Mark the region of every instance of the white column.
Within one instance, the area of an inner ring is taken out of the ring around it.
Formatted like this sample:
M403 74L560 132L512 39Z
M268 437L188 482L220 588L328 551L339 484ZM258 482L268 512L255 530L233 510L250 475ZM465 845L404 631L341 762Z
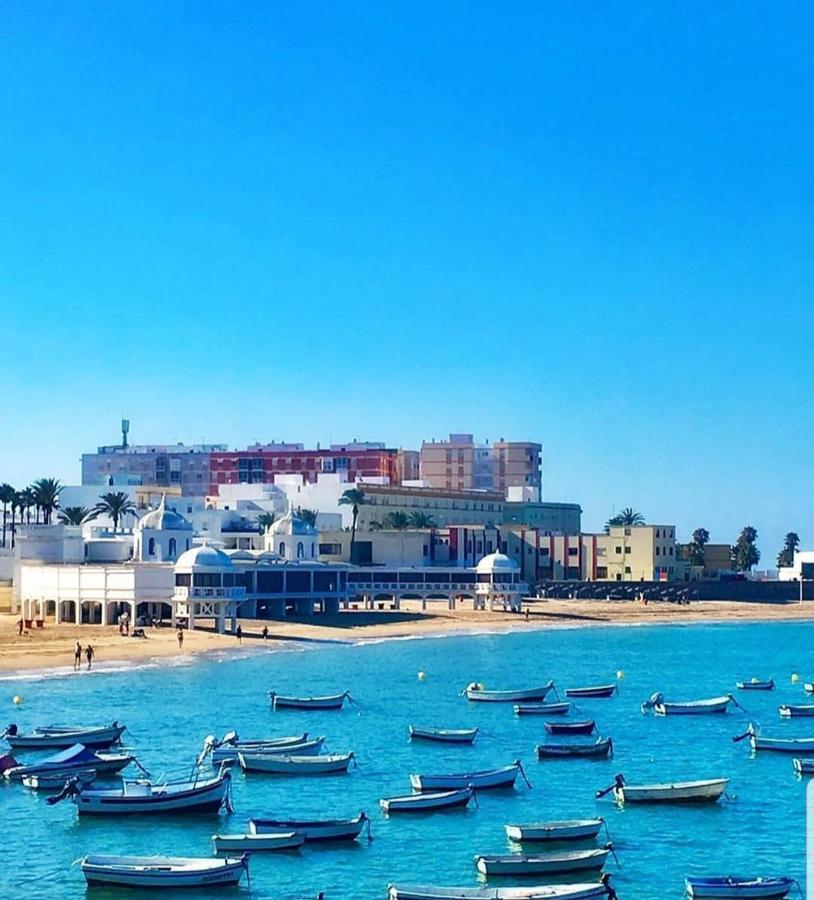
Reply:
M77 626L81 624L81 601L78 595L75 604L75 623Z
M188 612L188 627L189 631L194 630L195 620L196 603L192 597L190 597L187 604Z
M61 624L61 600L59 600L59 595L57 595L57 599L55 605L55 624L57 625Z

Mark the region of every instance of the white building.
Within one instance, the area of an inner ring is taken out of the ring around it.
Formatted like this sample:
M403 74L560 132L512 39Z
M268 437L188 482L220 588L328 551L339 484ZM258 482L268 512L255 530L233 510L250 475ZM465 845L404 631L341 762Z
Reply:
M274 553L281 559L285 560L312 561L317 559L318 530L294 514L293 509L289 510L281 519L275 521L266 531L265 538L265 550Z

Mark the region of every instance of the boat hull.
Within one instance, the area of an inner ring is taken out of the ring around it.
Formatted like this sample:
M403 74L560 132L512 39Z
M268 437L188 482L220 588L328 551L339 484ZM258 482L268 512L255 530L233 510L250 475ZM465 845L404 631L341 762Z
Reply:
M596 819L510 825L505 826L507 837L514 842L542 842L577 841L595 839L605 821L600 818Z
M814 717L814 704L796 705L784 705L779 706L779 712L780 716L785 718L800 717Z
M26 787L37 790L60 790L70 778L76 778L84 785L90 784L96 779L96 770L90 769L88 770L80 770L68 775L61 773L51 774L45 773L23 776L21 780Z
M502 888L470 887L436 887L430 886L392 885L388 886L388 900L589 900L593 898L607 897L607 891L603 885L596 883L589 884L548 885Z
M325 710L342 709L348 694L344 693L336 695L317 697L296 697L280 695L273 692L268 692L273 708L276 709Z
M214 848L216 853L231 852L247 852L297 849L305 843L305 836L297 832L290 832L286 833L252 834L213 835L212 839Z
M754 879L735 877L725 878L686 878L687 894L694 898L781 898L786 897L795 883L791 878L762 878Z
M814 752L814 738L796 739L789 739L769 738L753 735L749 738L753 751L763 751L787 753Z
M566 689L565 696L573 698L581 698L585 699L596 698L608 698L613 696L617 692L617 687L614 683L613 685L607 685L590 687Z
M656 715L699 715L722 714L727 712L731 698L727 696L703 701L679 702L663 702L655 704L653 708Z
M104 728L72 731L60 731L12 735L8 735L5 739L12 749L50 750L67 749L77 744L81 744L90 749L101 749L109 747L119 742L126 728L118 725Z
M247 862L243 859L212 860L208 859L186 859L157 857L151 858L121 857L115 863L108 857L89 857L81 860L81 868L88 885L112 885L133 888L178 888L207 887L237 885L247 870Z
M44 763L16 767L3 773L6 780L20 780L25 776L46 773L56 776L63 771L66 780L79 772L93 769L98 775L105 774L114 774L119 772L129 765L135 757L127 755L108 759L84 760L80 764L55 768Z
M510 787L514 785L520 770L518 766L510 766L503 769L483 772L428 776L415 774L410 776L411 788L417 792L435 792L453 790L462 790L470 787L476 790L505 787Z
M556 735L586 735L591 734L597 729L594 720L574 723L548 722L544 722L544 728L549 734Z
M771 691L775 689L775 683L773 679L767 681L745 682L737 682L736 686L739 690L766 691Z
M262 834L286 832L295 832L303 835L307 842L353 841L357 839L368 821L366 816L363 814L352 819L340 820L285 820L253 819L249 820L249 834Z
M690 803L715 802L720 799L725 790L729 779L713 779L699 782L679 782L671 784L647 785L640 786L628 785L614 788L613 793L617 800L624 803Z
M612 753L613 744L611 739L601 740L590 744L539 744L535 748L538 759L587 758L605 758Z
M521 703L527 701L543 701L554 688L553 682L538 688L521 690L491 691L466 688L466 696L470 701L481 702L504 702Z
M380 806L387 813L400 812L421 812L439 810L467 806L473 795L474 791L468 788L461 790L446 791L434 793L428 792L380 800Z
M268 744L260 741L256 742L239 742L235 744L221 746L212 751L212 764L216 766L224 762L229 763L235 763L239 752L254 754L301 755L315 755L319 754L324 744L324 737L299 743L286 745Z
M514 706L514 711L516 715L566 715L570 710L571 704L567 702L547 704L518 704Z
M244 771L262 772L272 774L305 776L335 774L347 772L354 757L353 753L331 756L301 756L297 757L271 754L246 754L238 752L238 762Z
M186 790L169 790L162 792L161 786L148 786L148 790L142 795L126 793L126 788L122 791L83 791L72 798L80 815L143 815L218 812L225 798L229 784L229 776L226 772L223 777Z
M488 856L483 855L475 857L477 870L486 876L517 876L566 874L576 872L601 870L604 866L610 851L604 848L599 849L561 854L551 853L531 856L512 854Z
M411 725L409 728L410 737L414 740L423 740L443 743L472 744L477 736L478 728L470 729L444 730L440 729L425 729L417 728Z
M793 761L794 768L797 773L801 775L806 774L814 775L814 759L809 759L795 758Z

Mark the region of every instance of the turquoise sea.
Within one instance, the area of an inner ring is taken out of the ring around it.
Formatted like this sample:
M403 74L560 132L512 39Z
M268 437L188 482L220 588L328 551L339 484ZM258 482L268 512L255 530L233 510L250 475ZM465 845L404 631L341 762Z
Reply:
M802 680L814 680L813 626L797 624L687 625L683 626L602 627L370 642L353 645L303 645L277 653L252 645L236 656L187 659L176 665L122 666L110 671L0 681L0 701L21 728L59 722L89 724L117 719L128 725L127 741L153 775L186 771L206 734L236 729L245 739L308 732L327 735L330 751L355 750L360 766L349 774L303 780L234 772L234 815L79 820L72 803L48 807L43 797L18 785L0 786L3 836L0 898L71 898L86 895L84 879L73 861L89 852L210 855L212 834L242 832L247 817L346 817L365 810L373 820L373 841L253 855L250 886L211 895L304 900L324 891L326 900L384 898L388 882L476 885L475 852L510 852L503 828L507 822L605 815L622 866L609 864L621 900L661 900L682 896L685 874L790 874L803 882L805 874L805 784L793 774L791 758L784 754L752 754L747 744L730 740L753 719L771 736L814 736L814 720L781 721L776 709L780 702L803 702ZM494 689L531 687L552 678L561 687L611 682L622 669L619 695L609 700L580 700L578 718L596 718L601 735L612 735L617 752L612 760L535 760L533 746L546 737L540 717L515 718L510 704L470 704L457 693L475 679ZM471 770L502 765L521 757L534 787L481 793L479 808L388 818L379 810L378 799L410 792L408 774ZM618 771L632 782L729 776L729 798L709 808L617 807L611 799L595 800L594 792L609 785ZM699 718L642 716L639 703L658 689L669 699L698 699L733 691L749 712ZM266 693L270 689L296 694L324 694L349 689L360 706L337 712L271 711ZM442 727L478 726L484 730L472 748L411 743L406 735L408 723ZM775 676L779 689L772 693L734 692L736 680ZM124 892L93 889L92 897L122 896ZM11 706L14 693L24 696L23 706Z

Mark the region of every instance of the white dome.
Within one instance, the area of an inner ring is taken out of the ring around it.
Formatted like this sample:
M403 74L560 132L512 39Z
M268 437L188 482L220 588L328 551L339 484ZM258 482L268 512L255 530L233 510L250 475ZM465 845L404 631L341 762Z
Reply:
M232 564L230 557L221 550L205 543L193 547L181 554L175 564L176 568L230 568Z
M281 518L275 521L269 528L267 533L273 535L294 535L317 536L317 529L295 515L292 509L288 509L290 510Z
M192 531L192 526L184 517L175 511L166 509L165 496L163 495L157 508L145 514L137 523L136 527L139 531L145 529L162 530L173 530Z
M504 554L500 553L492 553L482 558L478 563L476 568L477 574L489 574L499 572L515 572L519 571L519 566L514 561Z

